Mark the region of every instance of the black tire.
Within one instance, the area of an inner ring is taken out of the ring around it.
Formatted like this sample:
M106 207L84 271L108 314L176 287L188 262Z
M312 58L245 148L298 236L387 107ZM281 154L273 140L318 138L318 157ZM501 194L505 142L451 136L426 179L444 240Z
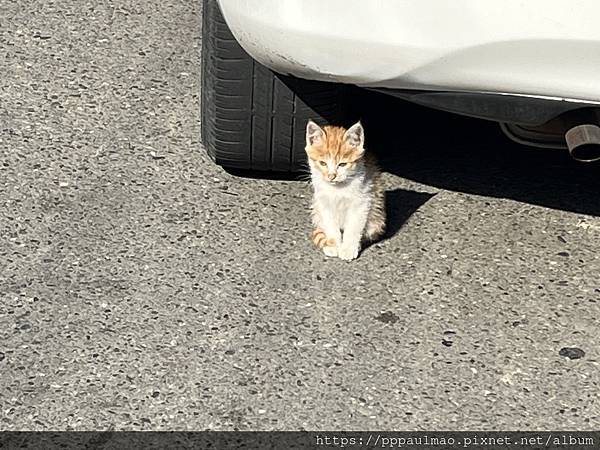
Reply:
M201 108L201 130L203 143L210 157L217 163L227 168L292 172L300 170L305 165L305 126L308 119L323 123L341 123L343 119L343 85L297 79L275 73L253 60L235 40L223 18L216 0L203 0Z

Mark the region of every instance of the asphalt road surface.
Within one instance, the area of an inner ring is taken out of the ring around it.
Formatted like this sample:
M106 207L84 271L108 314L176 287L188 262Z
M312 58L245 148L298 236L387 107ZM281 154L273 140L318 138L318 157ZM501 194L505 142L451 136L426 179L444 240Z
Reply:
M199 138L200 2L190 0L0 1L0 428L4 430L131 429L139 430L358 429L416 430L598 429L600 425L599 377L600 345L600 230L599 167L574 164L563 152L527 149L506 141L494 125L408 107L366 118L367 139L382 156L390 215L390 234L351 263L324 258L308 242L310 185L302 181L226 173L207 158Z

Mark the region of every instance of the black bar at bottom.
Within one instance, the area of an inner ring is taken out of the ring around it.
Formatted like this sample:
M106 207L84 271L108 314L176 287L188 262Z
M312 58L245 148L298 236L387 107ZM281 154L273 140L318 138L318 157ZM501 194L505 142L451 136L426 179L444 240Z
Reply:
M600 432L555 431L525 432L506 432L500 431L490 432L476 431L454 432L380 432L376 431L346 432L214 432L144 432L109 431L105 432L0 432L0 450L37 449L52 450L57 449L100 449L105 450L128 449L213 449L218 450L241 449L253 450L308 449L324 450L329 449L384 449L433 450L467 449L486 450L509 449L517 450L560 449L592 450L600 448Z

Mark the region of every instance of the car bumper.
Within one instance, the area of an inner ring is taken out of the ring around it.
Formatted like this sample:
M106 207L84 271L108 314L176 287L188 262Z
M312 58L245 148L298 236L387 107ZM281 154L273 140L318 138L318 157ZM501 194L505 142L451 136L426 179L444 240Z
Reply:
M348 83L370 88L501 93L545 97L550 99L600 102L600 28L596 25L600 14L600 3L596 0L505 0L501 1L457 0L450 2L443 0L379 0L364 2L345 0L218 0L225 18L235 37L252 57L275 71L305 78Z

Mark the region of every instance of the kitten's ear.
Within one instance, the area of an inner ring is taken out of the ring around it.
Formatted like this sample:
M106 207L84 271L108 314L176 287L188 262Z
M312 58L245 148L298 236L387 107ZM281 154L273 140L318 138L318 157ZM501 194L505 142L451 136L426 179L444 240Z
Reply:
M358 150L362 150L364 146L364 129L362 125L359 121L347 130L344 135L344 139L349 145L358 149Z
M313 120L309 120L307 124L306 131L306 144L309 146L316 145L322 142L324 136L324 132L322 128L317 125Z

